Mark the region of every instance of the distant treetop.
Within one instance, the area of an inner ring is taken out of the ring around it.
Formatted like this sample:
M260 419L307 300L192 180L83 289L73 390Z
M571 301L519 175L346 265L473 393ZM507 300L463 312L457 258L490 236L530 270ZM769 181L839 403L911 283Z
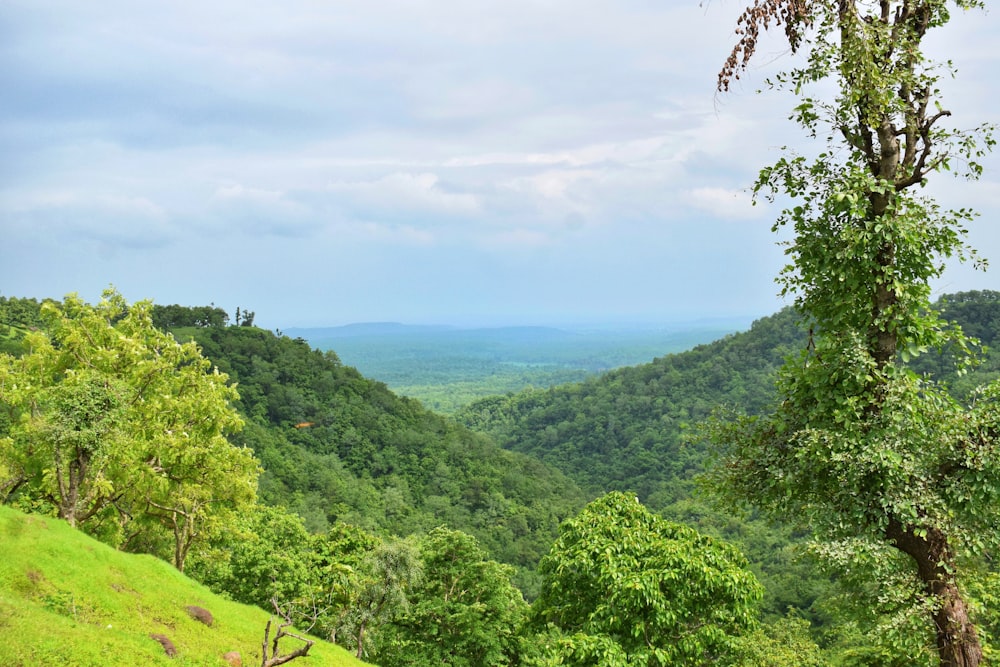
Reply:
M196 307L189 307L174 304L166 306L154 304L152 312L153 322L158 329L165 330L182 327L222 327L227 325L230 317L226 311L213 305Z

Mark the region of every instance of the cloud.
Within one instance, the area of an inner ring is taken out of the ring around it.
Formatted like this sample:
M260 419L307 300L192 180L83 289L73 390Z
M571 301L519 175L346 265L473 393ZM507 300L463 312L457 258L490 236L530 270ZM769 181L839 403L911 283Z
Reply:
M415 173L403 172L394 172L371 181L333 182L325 190L330 195L332 204L345 210L350 218L366 220L395 220L409 216L424 218L430 214L444 218L460 218L480 213L480 205L475 195L457 190L454 186L442 182L438 175L428 172Z
M220 233L230 230L235 233L295 238L311 235L321 227L317 215L306 206L289 198L285 192L281 191L247 187L240 184L228 184L218 188L212 196L209 227Z
M192 304L232 298L283 324L308 309L311 317L352 319L352 313L443 313L480 309L496 319L569 306L616 313L626 306L649 313L741 308L763 314L774 304L771 277L782 265L764 225L730 224L773 211L751 207L743 190L784 145L810 145L787 119L792 97L751 94L769 73L790 63L778 39L760 43L763 55L733 94L714 95L715 74L731 48L739 4L592 0L427 2L362 0L259 2L10 0L3 7L0 75L0 214L5 234L0 277L6 289L38 290L50 284L97 293L111 280L128 292L179 300L179 283ZM958 37L941 42L942 53L960 56L953 111L965 126L997 117L988 82L996 64L992 23L960 12ZM938 190L954 201L977 203L984 215L971 232L987 246L1000 243L988 224L1000 205L992 180L962 189L955 182ZM248 277L237 262L214 262L217 257L253 258L268 269ZM663 288L697 282L704 291L696 302L688 289Z
M12 197L4 197L0 202L0 213L10 226L8 232L26 235L36 235L51 242L67 237L77 241L97 243L105 250L119 248L134 250L161 247L177 240L177 231L162 207L146 198L113 194L98 194L68 190L48 190Z

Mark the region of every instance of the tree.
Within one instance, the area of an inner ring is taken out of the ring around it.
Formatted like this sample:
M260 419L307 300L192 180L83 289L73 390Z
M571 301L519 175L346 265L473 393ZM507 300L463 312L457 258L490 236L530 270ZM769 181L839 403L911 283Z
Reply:
M922 43L929 30L946 25L952 10L982 7L977 0L813 0L757 0L740 16L737 44L718 77L719 90L727 90L753 56L761 31L780 24L793 51L806 50L806 62L768 81L771 88L791 90L800 98L791 118L826 145L812 160L793 154L762 170L754 192L769 199L785 194L794 200L773 226L795 231L786 251L792 260L778 279L811 329L803 352L786 363L777 382L781 400L771 416L717 421L710 429L712 439L724 448L714 479L724 493L809 525L828 543L822 550L834 563L869 566L872 576L910 577L914 588L896 599L896 611L923 615L926 635L895 638L915 663L926 646L912 645L928 635L941 665L970 666L982 662L982 647L963 590L964 563L1000 545L1000 451L997 446L1000 387L985 389L970 406L953 401L943 386L911 371L907 362L931 348L952 350L961 364L970 364L972 342L938 315L930 305L930 281L941 275L945 258L976 258L963 239L970 210L944 211L933 199L915 194L932 174L964 163L964 174L975 179L982 170L976 160L994 144L989 126L966 132L947 128L938 82L943 66L926 58ZM827 80L837 87L832 101L809 97L810 85Z
M153 323L158 329L166 330L184 327L197 327L201 328L208 327L218 328L223 327L228 323L229 318L227 313L222 309L214 306L188 307L175 304L165 306L161 305L153 305L152 310Z
M367 581L366 566L372 562L372 556L381 543L377 537L356 526L339 522L331 526L327 532L311 536L311 561L312 569L311 586L304 597L307 604L310 621L314 620L316 629L334 643L343 638L342 631L352 627L351 619L356 613L356 604Z
M535 625L552 627L557 633L543 664L622 666L683 665L715 665L733 657L739 649L739 637L755 628L761 589L742 556L734 548L681 525L670 523L644 509L635 497L615 491L589 504L578 516L563 523L555 545L539 566L544 579L542 593L531 607Z
M312 538L303 525L301 518L280 507L257 505L240 513L227 532L192 556L192 575L201 582L241 603L252 604L266 610L273 606L273 600L284 606L307 594L312 583Z
M831 664L825 658L819 648L809 635L809 624L806 620L789 615L760 628L744 638L737 664L742 667L826 667Z
M181 570L191 544L217 525L220 515L253 502L259 468L250 451L231 445L225 436L243 425L231 402L238 397L225 376L215 371L193 343L181 344L152 325L150 302L127 303L116 291L108 289L95 307L70 294L63 303L47 302L41 305L42 329L26 333L24 355L0 354L0 403L5 407L7 425L0 435L0 488L8 499L24 494L50 503L60 517L119 546L134 543L155 544L157 526L165 526L172 535L174 564Z
M488 559L486 553L474 538L459 531L438 527L420 539L418 545L423 574L419 582L410 592L408 609L384 627L379 651L373 660L386 667L409 665L496 666L518 664L518 632L528 607L521 594L511 583L513 568Z
M406 612L409 607L409 591L422 580L422 568L417 549L411 541L394 539L380 544L367 555L363 567L365 571L350 605L349 612L342 617L342 624L337 633L338 638L349 648L354 648L357 657L361 658L371 651L367 646L377 640L379 632L385 623Z

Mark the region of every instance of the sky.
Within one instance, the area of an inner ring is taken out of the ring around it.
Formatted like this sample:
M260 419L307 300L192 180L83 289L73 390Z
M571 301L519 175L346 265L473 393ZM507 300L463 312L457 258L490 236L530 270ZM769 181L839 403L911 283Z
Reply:
M768 74L796 62L777 39L762 42L756 63L730 94L715 93L716 74L728 54L741 4L730 0L286 0L282 2L247 0L0 0L0 296L60 297L72 291L93 302L112 284L130 300L250 309L265 328L327 326L370 321L467 325L666 322L766 316L783 306L774 279L785 260L770 227L780 208L751 202L748 190L760 168L779 158L782 146L808 147L808 140L787 118L795 99L781 94L756 94ZM960 75L943 83L957 127L1000 121L995 97L1000 17L988 12L960 13L928 46L954 62ZM929 189L947 206L974 206L982 215L971 227L968 240L1000 268L1000 159L993 155L980 182L938 177ZM962 266L949 270L934 290L1000 289L999 268L984 273Z

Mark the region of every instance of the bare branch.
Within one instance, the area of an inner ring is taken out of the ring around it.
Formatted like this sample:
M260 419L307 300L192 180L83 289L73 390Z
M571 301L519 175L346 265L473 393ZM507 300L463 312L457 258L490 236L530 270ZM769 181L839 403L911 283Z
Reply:
M293 622L289 613L282 610L276 599L272 597L271 601L277 615L284 621L279 625L271 643L270 652L268 646L271 627L274 616L270 617L265 628L264 638L262 644L262 658L261 667L274 667L285 664L297 658L305 656L316 642L312 640L286 630ZM279 640L285 637L291 637L305 643L304 645L285 655L281 655L279 651Z

